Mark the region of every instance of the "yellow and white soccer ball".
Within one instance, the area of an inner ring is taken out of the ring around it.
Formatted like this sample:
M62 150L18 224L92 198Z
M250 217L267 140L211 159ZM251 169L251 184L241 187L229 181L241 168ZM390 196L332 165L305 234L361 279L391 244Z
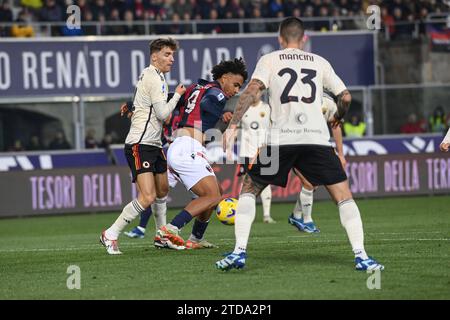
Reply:
M217 205L216 210L216 215L217 217L223 224L228 225L234 225L235 221L235 217L238 200L234 198L225 198Z

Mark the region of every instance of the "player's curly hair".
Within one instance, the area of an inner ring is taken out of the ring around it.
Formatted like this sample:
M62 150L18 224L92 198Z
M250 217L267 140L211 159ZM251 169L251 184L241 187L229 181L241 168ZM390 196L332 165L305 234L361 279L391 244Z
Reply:
M244 60L242 58L231 60L221 61L221 62L213 67L211 72L213 76L213 79L216 80L223 76L224 74L229 73L241 75L246 82L248 75L248 74Z

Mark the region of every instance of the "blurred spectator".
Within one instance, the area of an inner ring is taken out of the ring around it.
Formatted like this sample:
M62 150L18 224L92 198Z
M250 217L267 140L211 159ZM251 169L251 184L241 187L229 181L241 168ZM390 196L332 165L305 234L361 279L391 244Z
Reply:
M330 30L330 25L329 20L325 19L324 20L316 21L315 24L315 30L322 31L326 31ZM325 18L329 17L329 11L328 7L324 6L321 6L319 11L319 15L321 18Z
M434 111L432 116L430 116L429 121L429 128L431 132L436 133L445 133L446 127L446 118L444 110L442 106L437 106Z
M269 8L269 16L272 17L277 17L279 12L283 12L284 10L283 1L281 0L271 0Z
M72 3L80 7L84 23L89 21L98 22L100 29L100 34L143 34L146 29L135 22L144 20L157 21L176 21L180 19L187 22L186 17L190 16L191 22L210 18L212 9L217 11L217 19L237 19L258 18L253 16L255 8L259 9L261 18L295 16L304 18L317 17L326 18L319 21L304 21L305 28L316 30L344 30L361 28L360 19L351 18L366 13L366 8L373 4L382 6L382 13L383 25L394 38L401 39L410 39L415 30L414 23L419 22L419 31L422 35L426 30L425 19L429 13L445 13L449 10L445 0L424 0L418 1L396 0L383 1L377 0L226 0L96 0L0 0L0 22L13 22L13 13L21 11L17 7L9 8L9 3L20 4L33 10L35 20L53 23L64 22L66 18L65 8ZM186 33L191 28L172 28L165 25L150 26L150 33L166 33L173 29L178 33ZM212 29L219 28L222 32L239 32L239 24L225 24L221 21L216 21ZM82 32L64 29L60 26L52 26L51 35L76 35ZM127 28L103 28L103 20L121 21L127 24ZM261 26L249 28L249 21L245 21L246 25L245 32L260 32ZM93 28L82 26L84 35L90 35L97 34ZM0 27L0 36L10 36L10 28ZM266 23L265 29L269 32L276 32L277 28L273 28L273 23ZM132 19L128 16L127 11L131 11ZM346 16L350 19L340 19Z
M58 4L57 4L55 0L45 0L45 4L39 12L39 20L43 22L62 22L66 19L64 19L62 7ZM57 36L61 35L60 28L60 26L52 26L51 29L51 35L53 36Z
M93 16L93 20L94 20L98 21L101 14L102 15L105 17L109 16L109 10L105 3L105 0L95 0L95 1L91 6L90 5Z
M61 150L70 149L72 148L70 144L67 140L63 132L62 131L58 131L56 134L54 139L50 142L49 147L50 150Z
M229 7L227 3L227 0L219 0L217 4L215 6L216 11L217 9L218 14L218 18L221 19L225 19L226 17L226 13L229 9Z
M129 35L136 35L143 34L144 32L140 30L138 26L134 24L133 25L134 20L133 13L131 10L126 10L124 16L124 23L125 21L124 28L124 34Z
M417 116L415 113L411 113L408 117L407 122L401 126L401 133L405 134L422 133L426 132L426 125L422 119L422 121L418 120Z
M395 21L392 15L389 14L388 8L384 6L384 7L381 8L381 17L383 24L383 28L387 28L387 31L390 37L391 37L394 35L395 31Z
M95 135L95 129L89 129L86 134L85 139L85 148L88 149L93 149L98 147L97 140L96 142Z
M81 27L82 25L82 31L83 35L96 35L97 33L97 29L95 25L93 23L92 25L93 19L93 15L91 11L90 10L86 10L83 17Z
M21 0L20 3L22 6L31 8L35 10L42 8L43 3L42 2L41 0Z
M0 4L0 23L5 22L12 22L13 20L13 15L9 5L9 1L5 0ZM0 25L0 37L6 37L10 35L10 31L8 27L1 27Z
M185 15L188 14L189 16L190 17L193 10L192 4L187 0L175 0L174 7L174 13L176 13L181 17L185 18Z
M108 149L113 142L113 136L109 133L107 134L105 134L104 138L103 138L101 143L100 143L99 147L102 148Z
M365 134L366 128L366 124L360 119L359 115L355 114L353 114L352 116L351 114L351 118L350 122L344 122L343 128L344 130L345 136L351 138L359 138L364 136Z
M13 25L11 29L11 35L14 37L34 37L35 33L33 27L28 23L31 21L31 17L28 11L29 10L25 8L18 14L18 18L16 20L16 24Z
M37 135L33 135L32 137L31 135L30 141L26 149L30 151L35 151L42 150L44 149L40 142L40 140L38 136Z
M117 35L124 34L124 29L122 25L112 25L107 28L107 34L110 35ZM120 13L118 8L113 8L110 13L109 21L116 22L121 22Z
M260 21L257 20L262 18L261 13L261 11L259 7L254 7L252 11L251 18L256 20L254 20L250 20L248 23L248 31L253 33L260 32L266 32L266 25L264 22Z
M182 25L180 23L180 18L177 13L174 13L172 16L172 24L169 25L168 32L170 34L182 34L184 33Z
M22 144L22 141L20 139L16 139L14 142L13 146L12 146L7 150L9 151L16 152L20 151L24 151L25 150Z

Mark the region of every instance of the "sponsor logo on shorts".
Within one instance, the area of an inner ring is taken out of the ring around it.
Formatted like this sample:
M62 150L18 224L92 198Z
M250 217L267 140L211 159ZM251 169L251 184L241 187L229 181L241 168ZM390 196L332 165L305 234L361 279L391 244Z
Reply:
M213 169L208 165L205 166L207 170L211 173L213 173Z
M147 169L150 168L150 163L148 161L144 161L143 163L143 167Z

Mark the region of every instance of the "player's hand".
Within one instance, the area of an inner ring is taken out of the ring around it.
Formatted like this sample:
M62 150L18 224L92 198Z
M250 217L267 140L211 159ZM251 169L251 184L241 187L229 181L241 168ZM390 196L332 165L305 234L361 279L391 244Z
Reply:
M441 143L440 146L440 150L443 152L447 152L449 151L450 143Z
M233 149L235 140L237 136L237 129L236 125L232 126L231 126L226 129L223 135L223 150L226 154L226 158L228 161L232 161L233 159L234 150Z
M227 123L232 119L233 113L231 112L225 112L222 116L222 118L223 122Z
M347 162L344 156L345 155L339 154L338 153L338 157L344 170L345 170L345 169Z
M133 114L134 107L132 102L130 101L127 102L121 105L120 109L120 113L121 117L125 116L130 119Z
M186 87L182 84L180 84L176 87L175 92L179 94L180 96L184 94L186 90Z

